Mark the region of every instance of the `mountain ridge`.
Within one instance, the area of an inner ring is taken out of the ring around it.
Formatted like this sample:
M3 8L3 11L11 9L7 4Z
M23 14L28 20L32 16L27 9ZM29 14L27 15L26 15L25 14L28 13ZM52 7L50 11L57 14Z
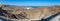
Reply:
M39 20L43 18L46 18L50 16L55 14L56 13L60 12L60 6L55 6L57 5L53 6L48 6L43 8L39 8L29 9L25 9L21 7L17 6L11 6L7 5L9 6L3 5L2 7L0 4L0 8L1 12L0 15L6 17L10 18L11 19L28 19L35 20Z

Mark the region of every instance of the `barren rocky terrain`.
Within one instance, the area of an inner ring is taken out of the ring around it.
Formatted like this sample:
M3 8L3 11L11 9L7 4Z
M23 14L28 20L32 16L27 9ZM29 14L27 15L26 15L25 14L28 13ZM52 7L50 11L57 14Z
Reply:
M0 4L0 16L2 16L6 18L13 19L16 19L20 21L19 19L25 19L30 21L31 20L38 20L45 19L53 15L55 15L55 14L60 12L60 6L56 6L55 4L55 6L51 6L40 8L29 9L25 9L20 6L15 6L11 5L13 6L9 5L4 5ZM16 21L17 20L15 20L15 21Z

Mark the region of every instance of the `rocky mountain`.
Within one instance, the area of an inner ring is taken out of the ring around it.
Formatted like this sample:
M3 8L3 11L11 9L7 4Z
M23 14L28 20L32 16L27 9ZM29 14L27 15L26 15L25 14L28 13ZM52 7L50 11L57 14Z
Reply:
M25 16L25 13L23 13L23 8L21 7L15 6L5 5L1 5L0 10L1 13L0 14L2 16L4 16L8 18L14 19L25 18L26 14ZM23 14L24 14L24 15L23 16Z
M60 6L48 6L50 7L41 8L31 9L25 12L27 13L29 18L33 20L38 20L39 19L46 18L55 14L59 12L60 12Z
M51 6L40 8L29 9L25 9L20 6L7 5L4 5L0 4L0 16L3 16L7 18L14 19L26 19L35 20L39 20L44 19L56 14L56 13L60 12L60 6L56 6L55 4L55 6Z

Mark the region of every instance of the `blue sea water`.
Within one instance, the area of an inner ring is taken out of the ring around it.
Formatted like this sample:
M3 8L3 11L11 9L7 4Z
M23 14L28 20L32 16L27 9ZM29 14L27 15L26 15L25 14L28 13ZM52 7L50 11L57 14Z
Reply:
M38 8L40 6L30 6L33 8Z

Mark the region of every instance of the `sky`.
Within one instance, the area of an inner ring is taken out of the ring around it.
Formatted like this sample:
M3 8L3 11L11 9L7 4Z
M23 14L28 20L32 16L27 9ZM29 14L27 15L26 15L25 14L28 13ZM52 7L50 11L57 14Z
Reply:
M23 6L47 6L56 5L60 5L60 0L0 0L0 4L12 5Z

